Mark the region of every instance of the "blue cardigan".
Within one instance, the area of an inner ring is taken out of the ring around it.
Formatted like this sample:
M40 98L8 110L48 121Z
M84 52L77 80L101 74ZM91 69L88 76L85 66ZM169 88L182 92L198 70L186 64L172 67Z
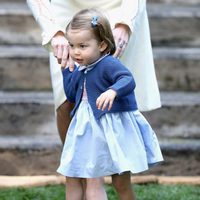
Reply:
M92 65L88 68L81 70L77 66L73 72L70 72L68 68L66 68L62 71L63 75L63 80L65 93L69 101L75 103L75 106L71 113L71 117L74 115L81 101L82 97L84 84L84 80L86 80L86 88L88 101L93 111L93 113L96 119L99 119L103 114L108 113L128 111L137 110L137 106L134 93L135 83L132 75L125 66L123 66L119 60L109 55L108 55L101 59ZM100 95L102 93L109 89L110 88L116 91L117 95L113 103L111 110L109 112L107 109L103 111L97 109L96 104L96 100Z

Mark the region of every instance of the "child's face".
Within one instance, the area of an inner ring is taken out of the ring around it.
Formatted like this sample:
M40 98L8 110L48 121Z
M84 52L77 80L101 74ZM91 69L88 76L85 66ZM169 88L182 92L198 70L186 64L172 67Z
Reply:
M69 29L67 33L67 38L69 43L70 49L70 55L74 61L83 66L83 65L87 65L92 63L99 59L101 57L101 53L105 50L106 47L104 42L101 43L96 40L94 36L90 30L75 30Z

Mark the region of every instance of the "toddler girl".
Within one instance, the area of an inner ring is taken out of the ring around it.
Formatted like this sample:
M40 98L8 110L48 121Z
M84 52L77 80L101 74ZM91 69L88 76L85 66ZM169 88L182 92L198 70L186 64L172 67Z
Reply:
M111 29L107 18L98 11L94 9L85 9L77 13L68 25L66 31L66 36L69 43L69 50L71 58L77 63L77 66L63 69L63 79L66 96L69 101L75 103L74 108L71 113L73 117L69 127L61 158L61 162L57 171L75 182L82 178L86 179L86 185L92 178L108 176L108 175L119 176L118 179L124 181L124 177L130 180L130 173L138 173L147 170L150 166L163 160L158 141L156 136L150 125L138 110L134 92L136 86L132 75L126 67L116 58L111 55L115 52L115 44ZM86 188L86 200L87 199L87 186ZM105 199L103 197L94 199ZM78 193L78 188L74 188Z

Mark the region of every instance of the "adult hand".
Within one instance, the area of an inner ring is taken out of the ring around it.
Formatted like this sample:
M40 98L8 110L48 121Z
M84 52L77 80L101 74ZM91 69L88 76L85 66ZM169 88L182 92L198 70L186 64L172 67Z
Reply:
M96 101L96 105L98 109L104 111L108 105L108 111L112 108L113 102L117 94L116 91L115 91L112 89L108 89L108 90L104 92L98 97Z
M119 58L121 57L124 52L129 40L131 32L129 27L127 25L123 24L118 24L113 30L113 34L116 46L116 50L113 56Z
M51 45L52 45L54 55L57 59L58 63L62 65L60 66L63 67L69 66L70 69L73 65L74 67L74 63L72 59L70 59L69 53L68 42L63 32L62 31L58 31L53 37L51 41Z

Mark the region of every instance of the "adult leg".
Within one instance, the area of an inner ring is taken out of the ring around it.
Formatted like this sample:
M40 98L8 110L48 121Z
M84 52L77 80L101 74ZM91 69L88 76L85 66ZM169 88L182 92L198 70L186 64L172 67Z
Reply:
M106 192L104 186L104 179L102 178L88 178L90 179L86 179L86 199L89 200L107 200L107 197Z
M117 175L119 174L112 175L112 181L113 185L117 192L119 196L120 200L136 200L134 192L132 189L130 175L129 171L124 173L121 175Z
M67 132L67 130L71 121L70 113L73 108L74 104L66 100L62 105L60 105L56 111L57 113L57 126L60 137L61 140L63 144L64 144ZM86 195L84 195L86 188L86 181L84 179L80 179L79 182L81 183L82 191L82 195L83 197ZM71 181L68 181L68 186L69 188L73 188L73 181L71 186ZM80 200L84 199L86 198L83 198Z
M76 178L66 177L66 200L84 200L83 195L83 191L84 193L82 186L82 180L80 178Z
M74 104L69 102L69 101L66 100L63 104L58 107L56 111L57 113L57 126L60 137L63 144L64 144L64 143L66 136L67 130L71 120L70 113L73 108L73 106Z

